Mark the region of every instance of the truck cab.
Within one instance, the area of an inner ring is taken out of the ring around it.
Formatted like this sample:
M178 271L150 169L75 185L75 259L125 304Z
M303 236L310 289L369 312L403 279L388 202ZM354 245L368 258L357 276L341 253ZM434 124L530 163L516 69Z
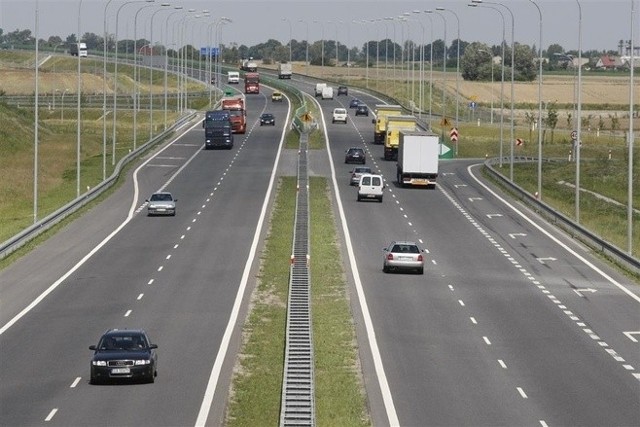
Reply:
M220 148L232 149L234 140L231 121L229 112L225 110L215 110L213 111L207 111L203 121L203 125L205 136L205 149Z
M402 115L402 107L398 105L380 104L375 106L375 114L376 118L371 121L374 125L374 144L384 144L386 136L386 131L387 117L394 115Z
M418 130L416 118L411 115L391 115L386 118L386 134L384 142L384 160L396 160L398 155L398 150L400 135L400 131L414 131Z

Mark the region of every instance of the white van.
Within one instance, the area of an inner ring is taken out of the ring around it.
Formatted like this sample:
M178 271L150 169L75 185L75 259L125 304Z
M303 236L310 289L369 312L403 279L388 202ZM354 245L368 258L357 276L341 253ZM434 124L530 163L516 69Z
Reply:
M382 175L372 174L362 174L358 186L357 202L366 199L375 199L382 203L383 197L383 191L385 187Z
M227 78L227 83L230 84L239 84L239 72L235 71L228 71Z
M323 88L321 98L322 100L329 99L333 100L333 89L331 86L327 86Z
M315 87L315 93L314 91L315 97L321 96L324 89L327 85L326 83L317 83Z

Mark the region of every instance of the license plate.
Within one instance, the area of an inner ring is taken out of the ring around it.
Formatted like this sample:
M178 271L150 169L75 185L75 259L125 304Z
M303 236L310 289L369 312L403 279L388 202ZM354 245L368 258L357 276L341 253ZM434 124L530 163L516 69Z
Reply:
M128 368L113 368L111 371L112 374L128 374L130 373L130 369Z
M399 256L398 259L401 260L412 260L413 258L409 256Z
M369 194L365 197L370 198L375 198L376 196L372 194Z

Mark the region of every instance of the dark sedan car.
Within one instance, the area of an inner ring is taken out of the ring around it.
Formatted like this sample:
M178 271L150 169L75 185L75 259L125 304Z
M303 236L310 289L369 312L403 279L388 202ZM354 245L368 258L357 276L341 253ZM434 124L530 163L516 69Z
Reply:
M273 114L269 113L263 113L260 117L260 126L266 125L270 125L275 126L275 118Z
M355 116L363 115L368 117L369 115L369 111L367 105L363 104L359 104L356 108L355 112Z
M338 96L341 95L348 95L348 88L345 86L339 86L338 89L338 93L337 91Z
M366 162L365 152L362 148L352 147L346 151L345 159L345 163L356 163L365 164Z
M102 382L121 379L136 380L153 383L157 374L157 344L151 344L145 331L138 329L112 329L105 332L100 339L97 345L91 345L89 349L95 351L90 364L90 384L96 384Z
M356 98L354 98L350 101L349 108L357 108L359 104L360 106L361 101Z

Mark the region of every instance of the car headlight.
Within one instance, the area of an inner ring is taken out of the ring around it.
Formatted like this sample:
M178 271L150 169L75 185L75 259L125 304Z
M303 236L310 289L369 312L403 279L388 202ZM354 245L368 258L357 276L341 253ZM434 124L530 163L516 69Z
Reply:
M93 360L95 361L92 361L92 365L95 366L105 366L107 365L106 361L99 360L97 361Z
M147 365L151 363L151 360L147 359L143 360L135 360L134 363L137 366L143 365Z

